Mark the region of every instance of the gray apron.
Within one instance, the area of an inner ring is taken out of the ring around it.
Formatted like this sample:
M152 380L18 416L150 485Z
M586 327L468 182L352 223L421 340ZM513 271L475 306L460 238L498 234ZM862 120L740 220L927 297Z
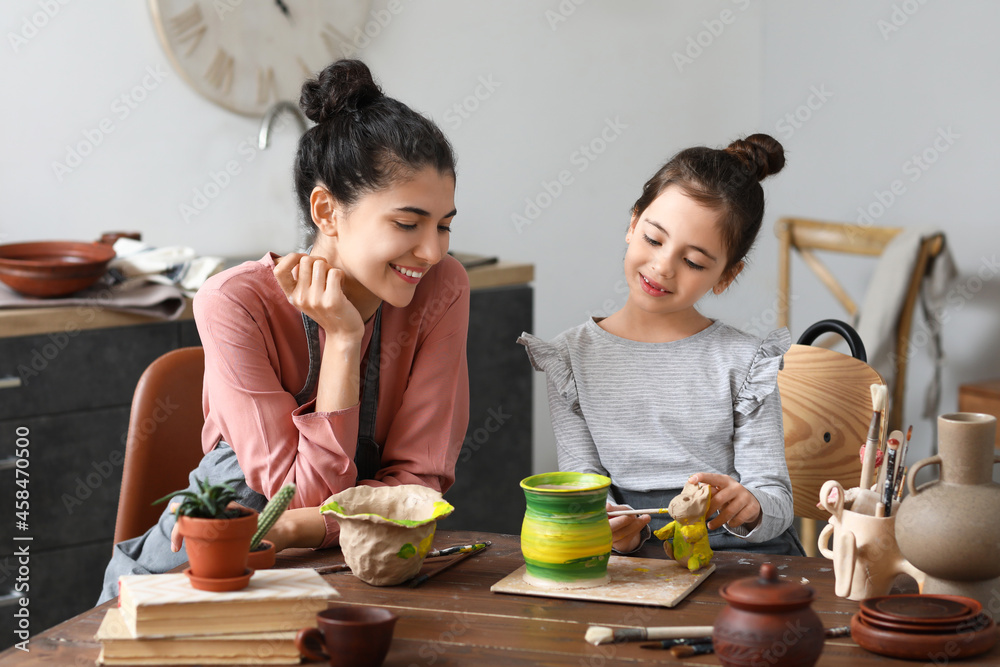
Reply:
M114 545L112 557L106 569L99 604L118 596L118 579L120 575L161 573L174 569L188 560L183 545L180 551L174 553L170 548L170 537L176 518L169 510L170 502L156 524L143 535ZM376 312L366 360L362 367L363 385L360 403L358 439L355 461L358 472L357 480L373 479L381 466L381 449L375 440L375 427L379 382L381 305ZM215 448L206 454L196 469L189 474L189 490L196 490L196 479L206 479L213 483L232 481L240 504L259 512L267 503L267 498L248 486L234 451L228 443L220 441ZM311 399L316 390L320 365L320 349L317 323L303 313L302 317L308 345L309 365L304 385L294 398L300 407Z

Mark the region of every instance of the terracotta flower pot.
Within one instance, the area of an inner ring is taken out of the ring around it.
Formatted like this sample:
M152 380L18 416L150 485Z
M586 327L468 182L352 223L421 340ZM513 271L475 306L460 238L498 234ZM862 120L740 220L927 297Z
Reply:
M257 513L242 507L229 505L242 511L239 517L227 519L209 519L180 516L178 520L180 533L184 538L184 542L190 565L191 572L195 577L207 579L229 579L242 576L246 573L250 542L257 527Z
M274 566L276 559L275 545L271 542L267 540L261 540L257 550L250 551L248 555L248 567L254 570L268 569Z

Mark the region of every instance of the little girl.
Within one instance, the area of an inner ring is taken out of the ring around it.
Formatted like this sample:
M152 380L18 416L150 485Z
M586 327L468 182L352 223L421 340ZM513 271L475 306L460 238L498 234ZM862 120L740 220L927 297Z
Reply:
M697 146L679 152L646 183L632 210L624 265L629 294L624 307L606 318L594 318L546 342L526 333L520 338L534 367L547 373L548 394L560 469L608 475L613 480L607 509L666 507L687 481L712 485L709 526L711 548L805 555L792 527L793 499L785 461L781 407L776 381L790 338L786 329L775 331L762 340L699 313L694 305L707 293L721 294L737 277L761 227L765 199L758 181L784 167L783 147L769 135L756 134L720 150ZM614 549L625 554L636 550L665 520L644 515L615 517L611 521Z

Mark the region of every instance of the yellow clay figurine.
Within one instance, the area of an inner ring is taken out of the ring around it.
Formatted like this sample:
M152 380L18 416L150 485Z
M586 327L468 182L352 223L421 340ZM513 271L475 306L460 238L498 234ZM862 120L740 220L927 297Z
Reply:
M709 564L713 554L709 542L706 518L711 498L711 486L707 484L694 484L688 483L670 503L668 509L670 515L674 520L655 532L655 536L662 540L666 555L694 572Z

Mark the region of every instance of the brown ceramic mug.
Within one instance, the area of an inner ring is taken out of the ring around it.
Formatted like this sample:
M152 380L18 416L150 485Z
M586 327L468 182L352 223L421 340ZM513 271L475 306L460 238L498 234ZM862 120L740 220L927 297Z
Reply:
M317 614L317 628L306 628L299 631L295 640L299 652L308 660L327 660L332 667L378 667L383 663L391 643L397 616L387 609L363 606L341 606L322 611Z

